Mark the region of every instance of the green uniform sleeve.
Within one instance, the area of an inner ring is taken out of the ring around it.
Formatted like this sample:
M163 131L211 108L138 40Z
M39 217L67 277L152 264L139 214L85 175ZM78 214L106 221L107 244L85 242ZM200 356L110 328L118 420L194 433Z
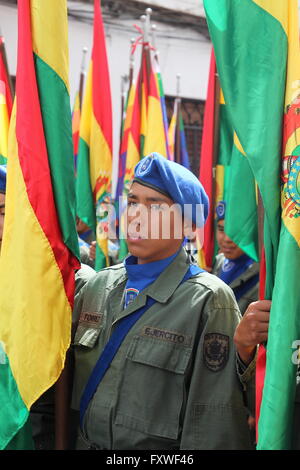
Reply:
M251 449L250 435L247 423L247 412L243 398L243 387L237 372L236 352L233 340L235 329L240 319L240 314L231 290L222 286L214 291L206 303L202 317L203 328L195 351L194 362L192 366L190 383L187 390L188 396L182 432L180 449Z

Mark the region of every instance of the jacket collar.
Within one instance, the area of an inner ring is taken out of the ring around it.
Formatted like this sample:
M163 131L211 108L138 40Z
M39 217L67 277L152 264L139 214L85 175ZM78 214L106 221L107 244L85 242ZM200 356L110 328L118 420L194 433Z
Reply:
M110 307L115 314L114 317L116 321L132 313L145 305L148 295L160 303L166 303L180 284L190 265L190 258L183 247L172 262L151 285L147 287L130 303L126 309L124 309L124 293L127 277L122 277L119 283L111 292L109 299Z

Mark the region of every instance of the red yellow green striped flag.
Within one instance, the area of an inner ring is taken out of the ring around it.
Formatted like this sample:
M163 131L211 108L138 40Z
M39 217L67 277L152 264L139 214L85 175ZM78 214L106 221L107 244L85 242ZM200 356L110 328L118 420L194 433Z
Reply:
M154 55L153 62L153 66L155 74L156 82L156 86L159 94L161 109L161 114L164 128L164 132L166 144L166 154L162 154L164 155L169 159L170 159L169 150L169 141L168 143L169 136L168 127L169 129L168 122L167 111L166 106L165 95L164 91L162 75L161 72L158 58L158 54L157 51Z
M295 350L300 341L300 298L298 294L300 261L300 190L299 186L300 164L300 142L299 97L300 67L298 5L297 0L205 0L205 6L210 32L214 45L220 80L234 129L253 171L262 196L265 213L265 248L267 273L266 282L266 298L272 298L267 350L266 372L258 430L258 449L290 449L292 439L292 427L296 381L297 354Z
M1 35L0 38L0 164L5 164L7 157L8 132L12 106L12 97L10 88L9 84L9 80L7 66L5 58L4 39Z
M214 145L216 120L216 97L219 92L219 88L216 79L216 66L214 53L212 49L210 64L207 94L205 109L203 128L200 163L199 179L208 195L210 202L209 212L207 220L204 227L204 234L203 247L198 246L199 259L198 262L200 266L204 268L208 267L212 267L214 258L214 216L215 212L213 174L215 146Z
M119 230L120 244L119 257L121 260L125 258L128 253L127 242L126 244L125 237L124 216L123 212L125 208L124 204L128 193L129 187L133 177L134 168L140 158L139 150L136 141L139 140L139 128L140 124L139 117L139 106L135 82L133 82L128 93L128 99L124 124L124 128L121 145L119 160L119 174L117 190L117 197L119 213L120 217L119 222ZM124 203L120 198L124 197Z
M181 109L181 99L177 97L174 103L174 108L173 115L171 119L169 128L168 133L168 138L169 156L170 160L175 161L189 169L190 167L189 158L187 148L184 128L184 124Z
M0 331L0 449L5 447L27 420L31 405L46 390L57 381L64 365L66 351L70 343L71 319L74 291L74 270L80 267L75 220L75 195L70 103L68 87L68 50L67 7L66 0L23 0L18 3L18 57L15 105L10 128L5 227L0 260L0 310L1 314Z
M164 119L159 86L158 77L154 70L150 55L149 45L146 42L143 47L142 62L142 108L141 133L143 143L141 149L142 153L141 157L146 156L155 151L166 157L168 154L168 148L167 135L165 128Z
M76 190L77 198L77 214L96 234L97 243L96 256L96 271L108 265L108 240L107 236L108 226L108 213L106 204L111 201L112 148L112 111L110 85L104 30L100 4L100 0L94 0L94 32L92 58L89 69L83 103L80 127L80 136L78 157Z

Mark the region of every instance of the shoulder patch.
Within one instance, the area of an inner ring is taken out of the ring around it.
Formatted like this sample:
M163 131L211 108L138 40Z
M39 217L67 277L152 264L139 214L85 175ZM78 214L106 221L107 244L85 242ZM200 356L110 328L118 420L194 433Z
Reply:
M224 368L228 360L229 354L229 336L217 333L210 333L205 335L204 340L204 347L203 352L204 358L204 362L208 369L214 372L218 372Z

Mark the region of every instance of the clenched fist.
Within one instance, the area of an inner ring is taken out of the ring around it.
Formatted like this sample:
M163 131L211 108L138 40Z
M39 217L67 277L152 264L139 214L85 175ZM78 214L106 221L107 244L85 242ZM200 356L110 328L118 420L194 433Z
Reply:
M250 304L236 329L234 337L234 342L240 357L245 364L249 364L254 357L257 345L266 341L268 337L269 318L271 306L271 301L267 300L261 300Z

